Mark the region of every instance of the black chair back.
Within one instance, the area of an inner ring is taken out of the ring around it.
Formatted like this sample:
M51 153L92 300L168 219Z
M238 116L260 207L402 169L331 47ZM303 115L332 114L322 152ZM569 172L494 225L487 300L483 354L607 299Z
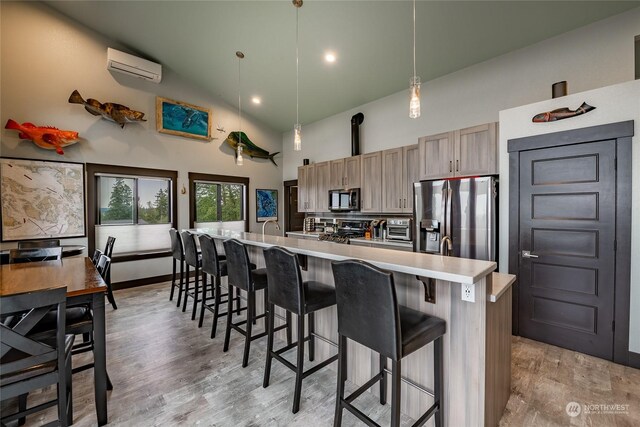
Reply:
M247 250L245 246L239 241L235 239L230 239L223 242L227 259L228 283L236 287L246 291L253 291L253 281L251 275L251 268Z
M187 264L193 267L198 267L198 253L194 235L188 231L183 231L181 234L184 247L185 260Z
M100 256L104 254L103 253L100 249L95 249L92 258L92 263L96 266L97 266L100 259Z
M61 246L59 239L54 239L50 240L26 241L18 242L18 249L46 248L57 247Z
M104 251L104 255L105 255L110 258L112 257L113 250L116 239L115 237L109 236L106 243Z
M2 315L20 317L18 322L11 324L0 324L0 336L1 346L0 355L2 399L14 397L57 381L44 382L39 377L27 375L31 369L37 368L49 363L57 364L58 372L64 372L65 361L66 293L66 286L34 292L30 292L0 297L0 304ZM57 310L57 323L54 343L49 340L44 342L37 338L27 336L33 327L52 310ZM25 378L17 387L14 378Z
M45 261L50 261L61 260L62 252L62 247L55 247L53 248L44 248L22 249L10 249L9 264L21 263Z
M203 234L199 236L202 259L202 271L210 275L215 276L221 275L220 262L214 238L207 235Z
M169 230L171 241L171 250L173 258L179 261L184 261L184 252L183 243L179 233L176 229L172 228Z
M107 281L107 273L108 273L111 261L111 258L107 257L106 255L102 254L99 258L97 265L96 263L96 268L99 273L105 282Z
M401 356L401 333L399 312L394 282L393 275L366 262L356 260L333 261L332 263L336 291L338 320L338 333L365 346L382 355L398 361Z
M268 296L269 302L286 309L297 314L303 314L304 294L303 280L297 255L283 248L275 246L264 250L264 256L266 265L268 282Z

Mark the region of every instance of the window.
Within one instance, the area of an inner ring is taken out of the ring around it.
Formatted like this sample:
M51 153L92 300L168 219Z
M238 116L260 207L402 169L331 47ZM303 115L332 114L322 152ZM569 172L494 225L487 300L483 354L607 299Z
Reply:
M103 249L109 236L115 237L114 254L129 260L166 255L170 248L169 228L176 227L177 200L175 196L177 187L177 172L152 169L134 168L119 166L87 164L89 219L89 254L96 248Z
M191 190L190 195L190 208L191 226L196 227L220 228L235 229L241 231L248 230L247 211L247 190L249 182L248 178L190 173L189 177Z

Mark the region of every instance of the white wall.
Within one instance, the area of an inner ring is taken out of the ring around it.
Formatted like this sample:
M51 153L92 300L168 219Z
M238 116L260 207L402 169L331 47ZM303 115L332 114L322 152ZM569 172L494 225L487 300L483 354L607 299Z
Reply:
M303 125L303 148L301 152L292 151L292 132L283 134L284 164L284 179L295 179L303 158L316 162L350 156L350 117L360 111L366 115L361 130L362 153L417 143L418 137L471 126L498 120L498 111L551 98L551 83L567 80L570 94L634 79L634 36L640 34L640 7L630 11L467 68L423 84L422 91L422 116L414 120L408 118L408 89L314 123Z
M97 163L178 170L178 188L188 184L188 171L250 177L249 201L250 229L260 230L255 221L255 187L282 189L282 170L268 161L245 159L243 168L235 166L233 151L222 143L227 135L212 131L218 139L208 143L197 140L161 134L155 130L155 98L161 96L211 108L213 112L213 125L221 124L228 131L237 130L237 110L182 80L180 76L165 68L162 83L158 85L121 75L112 74L106 70L106 48L118 46L57 13L45 5L26 2L1 2L1 71L0 121L3 125L10 118L20 122L30 121L38 125L54 125L63 129L77 130L84 140L65 149L65 156L37 148L33 143L19 140L17 132L2 129L1 156ZM112 123L89 114L80 106L66 102L74 88L84 97L123 104L146 113L147 122L128 124L123 129ZM170 260L166 259L124 263L113 265L113 278L115 282L170 273ZM281 150L281 135L265 125L243 117L243 129L256 144L272 152ZM178 228L188 228L188 193L178 196ZM67 241L86 243L86 238ZM3 249L15 244L2 244Z
M628 82L552 100L545 101L507 110L500 112L500 215L503 219L500 224L500 271L508 271L508 224L509 206L508 193L509 171L509 156L507 152L507 143L509 139L574 129L629 120L635 120L635 135L632 141L632 211L632 237L631 260L640 260L640 80ZM630 350L640 353L640 264L633 261L631 265L630 332ZM593 111L581 116L552 123L532 123L531 119L535 114L563 107L577 108L583 101L597 108Z

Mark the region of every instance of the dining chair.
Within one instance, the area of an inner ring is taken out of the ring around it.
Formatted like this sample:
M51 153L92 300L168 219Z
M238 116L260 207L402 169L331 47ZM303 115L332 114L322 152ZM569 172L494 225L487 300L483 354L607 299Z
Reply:
M9 262L11 264L32 262L61 260L62 254L62 247L54 247L50 248L43 248L21 249L10 249Z
M61 246L60 239L51 239L49 240L25 241L18 242L18 249L23 249L44 248L57 247Z
M9 415L4 408L0 422L3 426L17 420L19 425L24 424L26 416L50 407L58 405L57 422L51 424L65 426L72 424L71 350L74 339L74 335L65 335L66 286L34 292L28 292L0 297L2 315L17 320L0 324L0 339L2 347L0 354L0 367L2 373L0 379L0 394L2 401L18 398L18 411ZM53 336L38 339L28 335L30 328L54 309L56 317ZM56 399L27 408L27 397L29 392L54 385L58 385Z
M114 309L118 309L112 292L111 284L111 280L110 261L105 270L101 275L106 283L108 288L107 296L108 300ZM114 246L116 239L115 237L109 236L107 240L103 254L111 260Z
M101 255L103 255L103 251L99 249L95 249L92 258L92 264L93 262L94 266L97 266L99 260Z

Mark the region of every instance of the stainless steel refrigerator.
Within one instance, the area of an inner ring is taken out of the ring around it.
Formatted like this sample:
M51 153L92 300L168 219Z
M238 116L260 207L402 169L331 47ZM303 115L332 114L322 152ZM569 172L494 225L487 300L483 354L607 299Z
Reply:
M419 252L441 254L464 258L497 261L497 181L495 176L428 181L414 183L414 251Z

